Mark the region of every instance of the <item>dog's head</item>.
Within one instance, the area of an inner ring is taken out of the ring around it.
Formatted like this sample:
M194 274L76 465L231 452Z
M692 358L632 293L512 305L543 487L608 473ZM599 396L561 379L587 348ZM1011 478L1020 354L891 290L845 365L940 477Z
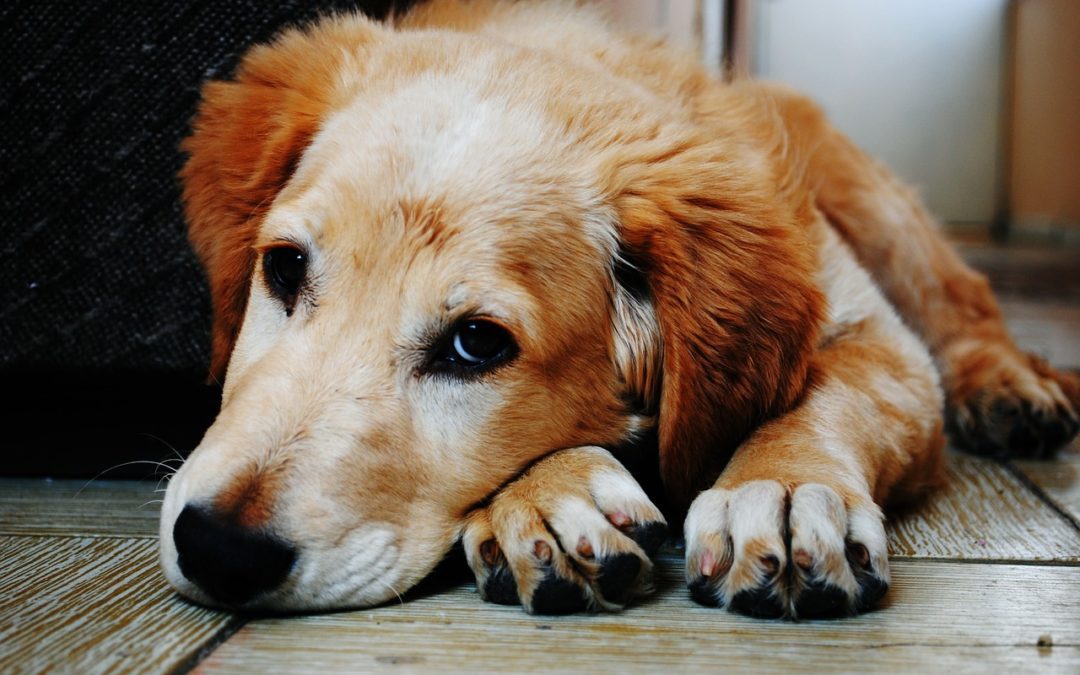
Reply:
M466 514L534 460L558 449L586 445L617 447L657 423L663 479L676 502L685 501L758 419L791 403L801 386L818 306L808 276L812 266L790 209L779 204L765 151L723 149L724 140L704 135L682 107L589 67L576 68L537 53L458 34L397 32L359 18L337 18L249 52L233 81L208 84L187 152L191 155L182 175L192 242L208 273L214 307L213 372L224 377L223 410L169 488L162 515L161 560L175 588L195 600L229 606L305 609L376 604L417 583L451 547Z

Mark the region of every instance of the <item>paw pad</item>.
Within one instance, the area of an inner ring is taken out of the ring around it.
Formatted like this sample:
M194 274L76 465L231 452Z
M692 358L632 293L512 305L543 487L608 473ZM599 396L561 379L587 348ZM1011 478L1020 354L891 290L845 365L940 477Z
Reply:
M628 594L640 574L642 564L640 559L635 555L627 553L606 557L601 562L601 570L597 578L597 582L604 597L615 603L624 604L628 599Z
M842 615L847 613L847 593L842 589L820 579L815 579L807 584L800 593L796 602L796 615L800 617L814 617Z
M729 604L730 608L739 613L761 618L781 618L785 612L783 602L777 597L772 588L765 586L761 586L753 589L741 591L734 595Z
M508 605L516 605L520 604L515 580L510 570L505 565L491 570L484 585L484 596L487 601L497 604Z
M588 605L588 599L583 589L571 582L556 575L553 571L549 572L533 592L532 605L533 612L539 614L554 615L574 613L586 609Z
M667 537L667 524L661 521L657 521L640 524L632 524L623 530L626 535L636 542L649 557L654 557Z

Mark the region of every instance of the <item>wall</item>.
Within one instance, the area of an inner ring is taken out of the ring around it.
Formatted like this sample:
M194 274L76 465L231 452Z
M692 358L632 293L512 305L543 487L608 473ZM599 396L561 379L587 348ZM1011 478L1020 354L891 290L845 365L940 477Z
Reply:
M707 15L720 4L720 0L593 0L593 4L599 6L623 28L631 32L662 35L672 44L680 48L700 53L707 66L718 63L719 47L718 38L714 37L715 29L702 34L703 6ZM708 22L718 29L718 20Z
M882 159L903 178L918 187L932 210L945 221L989 223L994 215L1000 185L1004 183L999 158L1002 152L1003 49L1007 1L1001 0L760 0L749 3L752 13L752 70L757 76L784 81L812 94L825 108L834 122L868 152Z
M1043 233L1063 230L1080 231L1080 3L1076 0L1021 0L1015 6L1015 63L1012 104L1013 133L1010 184L1013 227L1019 233Z

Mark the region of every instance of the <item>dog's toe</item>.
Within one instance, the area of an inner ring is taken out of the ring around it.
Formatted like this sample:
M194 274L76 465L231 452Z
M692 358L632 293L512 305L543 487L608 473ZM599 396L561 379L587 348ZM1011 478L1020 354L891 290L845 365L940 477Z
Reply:
M578 466L554 463L551 467L542 462L494 497L491 504L470 514L463 536L467 559L477 578L477 586L485 600L505 604L521 603L529 613L556 614L592 609L617 610L648 591L652 556L666 537L666 526L661 515L625 470L608 453L594 449L575 449L576 458L590 463ZM544 481L544 469L562 469L557 480Z
M787 563L783 536L786 494L784 487L773 481L757 481L733 490L714 489L703 492L692 505L685 524L687 551L687 581L694 599L706 605L724 606L741 613L764 617L783 616L787 598L782 583Z
M686 522L687 560L687 580L691 597L700 604L722 606L739 613L761 618L810 618L848 615L871 608L884 594L888 587L887 551L880 510L870 502L848 506L834 489L820 484L804 484L789 490L776 481L756 481L732 490L714 489L703 492L692 506Z
M503 557L500 550L485 557L486 572L480 588L483 596L487 601L498 604L511 605L519 605L516 582L504 556ZM493 539L485 542L484 547L498 549L498 544Z

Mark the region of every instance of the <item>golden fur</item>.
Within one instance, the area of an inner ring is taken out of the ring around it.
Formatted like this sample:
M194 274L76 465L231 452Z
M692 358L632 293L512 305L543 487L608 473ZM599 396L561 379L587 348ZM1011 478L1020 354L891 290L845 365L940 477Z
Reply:
M721 86L686 56L657 41L618 35L589 10L563 3L435 0L385 25L352 14L328 18L248 51L232 80L207 84L182 175L192 244L207 270L214 306L213 375L225 381L221 416L170 486L162 518L162 565L179 591L202 602L294 609L374 605L417 583L460 537L484 597L542 611L621 607L644 590L661 514L613 455L656 434L658 470L670 516L686 514L687 578L697 598L754 614L793 615L859 610L876 602L889 580L880 506L915 497L939 478L945 405L959 437L971 445L1010 449L1010 431L1021 421L1035 429L1039 449L1074 433L1078 384L1016 350L984 280L958 260L912 194L828 125L814 104L784 89L750 82ZM182 509L195 503L236 526L286 539L299 554L283 583L241 603L217 598L181 573L172 529ZM419 367L432 334L468 315L491 320L511 332L519 350L514 361L473 381L430 376ZM311 291L287 313L269 291L259 260L283 244L307 253ZM1030 418L1000 420L1003 404Z

